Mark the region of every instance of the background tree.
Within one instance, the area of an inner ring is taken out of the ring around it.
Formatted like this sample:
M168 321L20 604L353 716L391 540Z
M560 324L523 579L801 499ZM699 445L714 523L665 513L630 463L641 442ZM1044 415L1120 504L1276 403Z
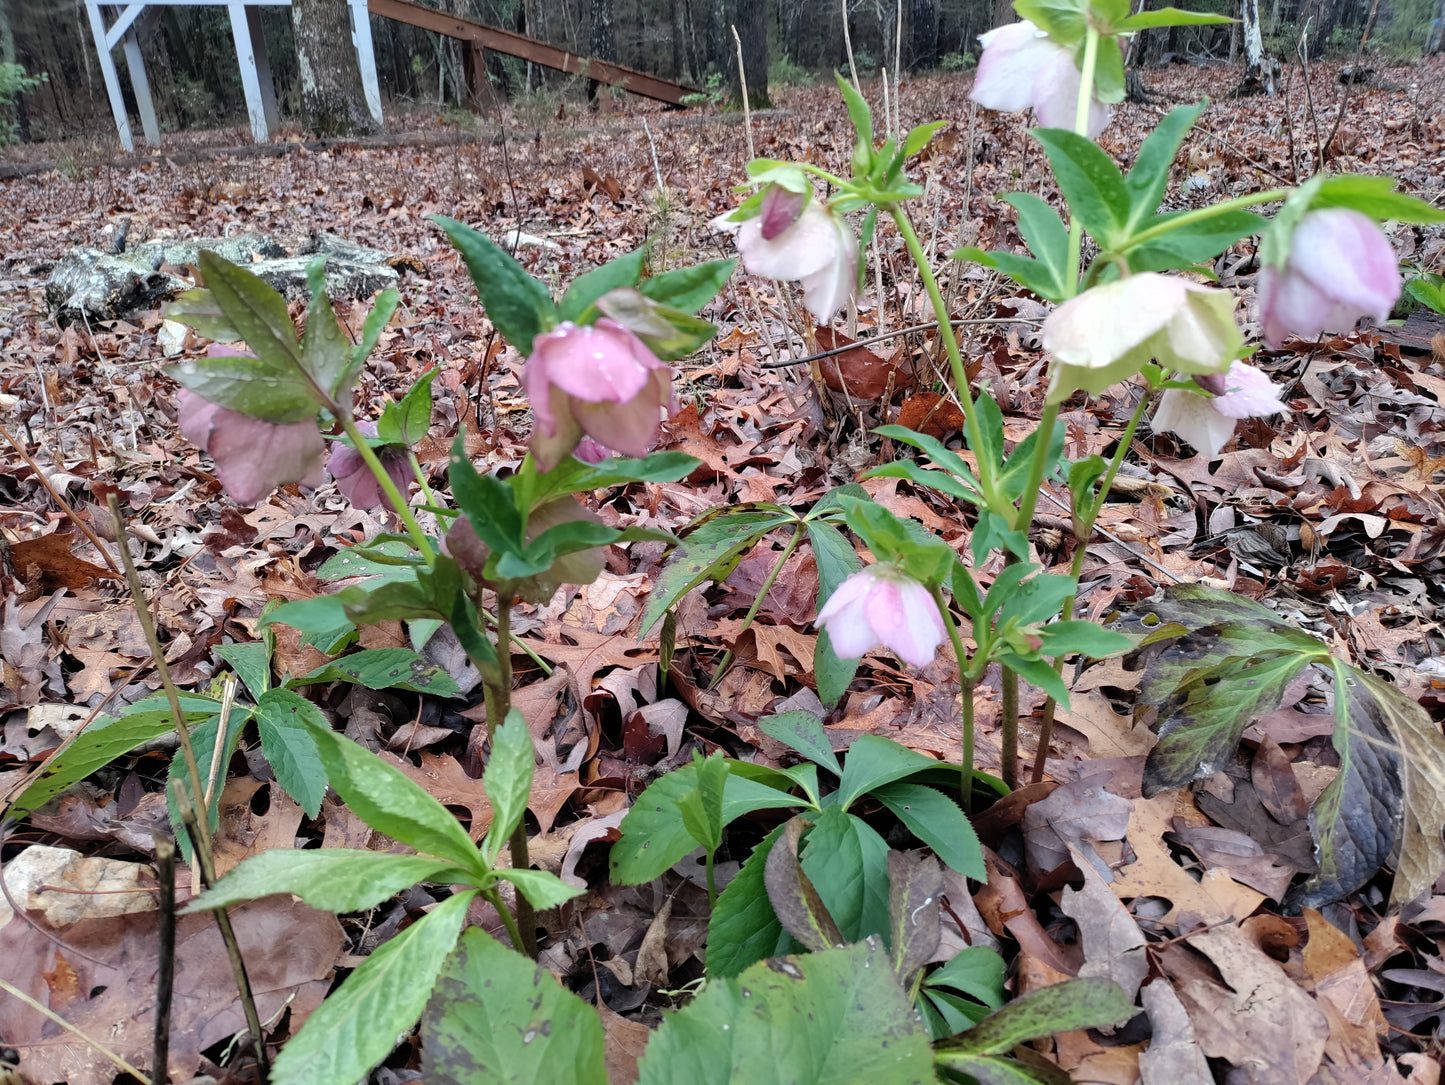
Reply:
M380 126L371 115L366 105L359 63L352 41L349 10L345 0L293 0L291 9L298 63L302 116L308 130L318 136L371 135L380 131Z
M735 25L741 46L742 59L749 103L753 109L772 105L768 88L769 62L767 6L765 0L737 0ZM736 69L736 58L733 62L732 98L741 101ZM737 44L729 30L728 41L735 58L737 51Z

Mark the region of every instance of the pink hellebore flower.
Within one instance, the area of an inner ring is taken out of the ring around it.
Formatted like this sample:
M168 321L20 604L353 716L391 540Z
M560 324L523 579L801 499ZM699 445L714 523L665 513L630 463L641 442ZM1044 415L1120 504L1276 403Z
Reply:
M1073 130L1082 77L1071 52L1056 43L1031 22L1026 20L997 28L979 36L983 49L970 97L987 108L1002 111L1019 111L1033 108L1041 127ZM1087 130L1088 138L1093 139L1108 125L1112 109L1091 97Z
M1260 273L1258 285L1259 313L1263 337L1270 348L1279 348L1291 333L1309 339L1325 331L1350 331L1362 315L1384 323L1400 294L1403 285L1393 247L1375 222L1361 212L1345 208L1326 208L1305 213L1291 236L1289 257L1283 269L1269 264Z
M1092 394L1133 376L1151 359L1172 370L1192 375L1224 372L1243 348L1243 336L1233 318L1234 296L1223 290L1201 286L1180 277L1147 272L1128 276L1091 289L1063 303L1045 319L1042 335L1044 347L1054 356L1047 402L1060 403L1079 388Z
M820 323L828 323L855 293L858 274L858 247L844 218L807 197L774 184L765 192L760 213L737 226L737 246L744 265L750 273L777 280L798 280L803 290L805 306Z
M591 325L580 327L569 322L536 337L524 373L525 388L536 417L530 447L542 471L550 471L576 447L585 434L604 446L634 457L645 456L658 438L661 411L672 403L671 372L635 334L613 320L603 318Z
M356 508L374 508L385 503L390 507L380 484L358 450L337 441L334 445L326 466L335 481L337 489ZM412 476L406 450L398 446L385 446L372 449L404 498L407 494L409 482ZM364 436L375 437L378 431L375 422L359 422L356 427Z
M292 481L316 486L324 480L323 465L327 448L314 420L309 419L293 423L273 423L213 404L183 387L176 393L181 434L211 456L216 465L216 473L226 490L239 505L253 505L281 485Z
M1211 459L1216 456L1234 433L1236 420L1247 417L1265 417L1289 410L1279 399L1279 389L1263 372L1236 360L1227 373L1194 378L1196 383L1214 396L1205 396L1186 389L1169 389L1164 392L1152 423L1154 431L1172 431Z
M885 647L913 666L921 667L929 663L947 635L937 604L926 586L889 565L875 563L851 575L838 586L817 616L816 624L828 633L833 650L840 658L858 658L874 648Z

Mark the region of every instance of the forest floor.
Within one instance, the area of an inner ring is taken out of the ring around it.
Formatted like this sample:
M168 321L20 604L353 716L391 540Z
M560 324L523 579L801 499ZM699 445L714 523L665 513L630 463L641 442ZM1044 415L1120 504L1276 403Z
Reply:
M519 464L530 419L520 388L521 357L494 335L458 257L429 217L444 213L496 236L521 229L519 260L554 285L651 240L666 267L732 254L709 220L734 206L750 147L740 117L673 113L628 100L609 118L566 103L562 115L509 114L506 139L168 160L123 169L82 148L19 148L8 159L62 161L62 169L0 182L0 419L15 441L0 444L0 524L14 560L1 572L0 805L86 718L152 694L160 685L129 596L80 529L114 546L105 495L118 494L173 677L184 689L207 688L225 668L214 649L253 639L266 601L321 594L320 563L390 525L323 488L286 487L253 510L229 502L200 453L179 436L159 310L58 329L43 298L46 274L72 248L105 246L127 219L130 242L267 233L288 244L320 231L415 259L358 397L362 417L436 367L436 406L419 459L444 490L446 453L460 425L490 468ZM1152 1050L1195 1039L1219 1081L1438 1082L1445 1023L1445 890L1391 914L1388 874L1320 912L1284 913L1285 888L1314 869L1306 809L1337 770L1324 685L1307 676L1249 730L1234 762L1192 790L1140 795L1150 706L1133 704L1140 673L1112 659L1077 674L1046 763L1047 779L994 808L978 827L995 856L987 885L950 882L944 946L991 945L1007 956L1015 994L1077 974L1109 974L1121 946L1147 944L1149 978L1164 977L1183 1011ZM1285 391L1288 415L1250 420L1216 460L1142 430L1084 569L1080 613L1103 619L1175 582L1205 582L1259 600L1444 717L1445 374L1428 323L1363 331L1254 356ZM606 1006L609 1066L626 1081L650 1027L701 972L707 901L693 870L633 889L606 883L607 836L640 788L702 748L777 763L791 755L754 725L768 712L814 708L816 565L799 550L745 632L742 622L780 547L766 540L728 578L681 601L671 697L657 695L658 633L637 640L635 625L664 555L658 543L616 549L596 583L519 610L514 629L568 680L548 680L519 654L516 695L542 750L528 824L537 864L588 884L590 893L551 920L541 960L584 998ZM662 447L687 451L704 465L681 484L640 484L608 496L605 516L677 530L708 509L756 500L803 506L899 451L868 432L884 422L920 423L935 403L900 372L885 393L872 375L934 355L929 331L887 338L872 357L846 356L840 390L816 391L804 367L765 368L809 350L775 285L739 274L705 314L722 331L682 372L682 409L663 430ZM1186 142L1165 206L1182 209L1310 176L1325 144L1328 169L1396 175L1404 190L1438 202L1445 194L1445 59L1376 69L1374 83L1345 89L1333 64L1291 73L1287 97L1225 100L1238 69L1185 65L1144 73L1157 105L1124 105L1100 142L1124 164L1169 107L1219 94ZM1045 158L1020 117L972 109L966 76L905 81L896 104L903 125L950 120L914 173L927 189L912 213L965 327L965 355L1002 407L1010 442L1027 433L1043 404L1037 304L982 268L947 261L956 246L1017 247L1006 191L1053 192ZM148 1054L155 911L116 915L101 891L20 919L0 904L0 976L141 1063ZM457 700L329 683L310 695L345 733L382 752L481 834L490 815L477 783L481 689L461 653L438 640L427 651L463 688ZM3 857L10 865L34 844L74 849L117 879L155 853L169 750L133 752L5 834ZM292 1031L335 980L432 900L422 888L341 923L286 903L257 915L247 957L274 1013L290 999ZM959 757L958 676L945 657L916 672L875 653L827 724L835 748L874 733L946 760ZM217 866L296 842L387 848L340 803L309 819L243 748L225 777ZM834 89L792 88L752 124L753 153L846 169L853 135ZM0 994L0 1032L28 1082L110 1083L115 1069L87 1046ZM190 975L171 1048L176 1080L210 1071L243 1021L225 970ZM931 315L896 234L881 229L853 334L866 339L927 322ZM1081 1081L1135 1083L1150 1039L1066 1033L1042 1052ZM1123 387L1065 410L1069 459L1110 451L1124 429L1139 389ZM964 549L969 529L958 507L896 478L868 482L875 499ZM1041 560L1066 566L1071 554L1065 494L1045 487ZM997 677L977 689L980 768L999 771ZM1445 234L1403 227L1391 239L1404 263L1439 273ZM308 674L325 658L278 627L276 673ZM1257 253L1242 242L1214 270L1252 302ZM405 1042L374 1081L419 1081L416 1041ZM168 151L241 142L231 131L173 138ZM1043 696L1025 697L1023 747L1031 758ZM398 622L368 630L364 647L406 646ZM1113 880L1070 866L1066 843L1094 858ZM336 304L354 333L370 299ZM41 879L84 882L65 860ZM946 409L926 422L956 444ZM1068 902L1082 881L1088 909Z

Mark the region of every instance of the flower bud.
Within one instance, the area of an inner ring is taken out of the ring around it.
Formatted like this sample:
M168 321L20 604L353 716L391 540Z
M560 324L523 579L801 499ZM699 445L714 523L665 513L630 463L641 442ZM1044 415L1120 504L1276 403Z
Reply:
M841 658L857 658L880 646L889 649L905 662L920 668L929 663L947 635L937 604L928 589L921 583L890 565L875 564L849 576L834 591L818 614L817 625L828 633L833 650Z

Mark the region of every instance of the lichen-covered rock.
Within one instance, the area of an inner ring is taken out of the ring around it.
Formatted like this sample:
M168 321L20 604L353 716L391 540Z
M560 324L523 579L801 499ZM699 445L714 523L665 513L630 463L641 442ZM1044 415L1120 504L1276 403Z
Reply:
M192 285L187 280L155 269L147 263L138 263L132 255L110 255L95 249L81 249L69 253L54 266L46 284L45 297L57 324L63 328L83 318L91 322L119 319L134 311L152 308L160 302L171 299Z

